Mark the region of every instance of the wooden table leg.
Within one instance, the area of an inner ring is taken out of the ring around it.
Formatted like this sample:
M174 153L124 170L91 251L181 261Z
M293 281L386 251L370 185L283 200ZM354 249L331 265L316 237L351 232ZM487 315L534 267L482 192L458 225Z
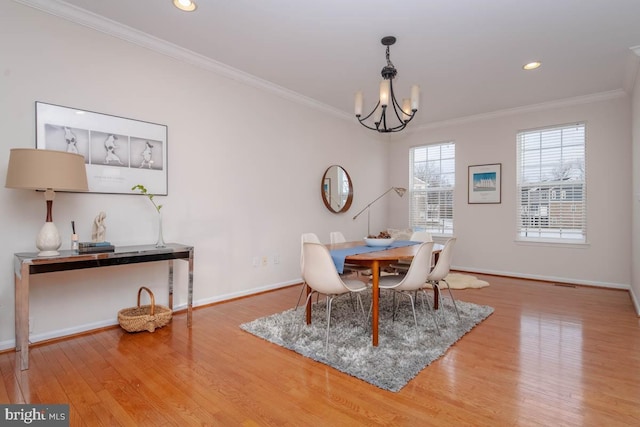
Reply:
M378 346L378 334L379 312L379 278L380 274L379 269L379 261L375 260L372 264L371 268L372 272L372 346Z
M434 310L438 310L439 308L439 290L440 289L435 286L431 286L433 287L434 299ZM437 265L439 258L440 253L436 252L435 254L434 252L434 265Z
M309 299L309 295L311 292L311 288L305 283L304 285L306 289L307 302L306 305L306 322L307 324L311 324L311 316L312 302L310 297Z

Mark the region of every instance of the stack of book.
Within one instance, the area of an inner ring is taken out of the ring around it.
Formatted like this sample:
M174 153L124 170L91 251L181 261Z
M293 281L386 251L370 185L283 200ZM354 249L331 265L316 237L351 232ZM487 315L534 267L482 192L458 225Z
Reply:
M104 241L102 242L79 242L78 247L78 253L88 253L107 252L111 252L115 251L115 247L109 242Z

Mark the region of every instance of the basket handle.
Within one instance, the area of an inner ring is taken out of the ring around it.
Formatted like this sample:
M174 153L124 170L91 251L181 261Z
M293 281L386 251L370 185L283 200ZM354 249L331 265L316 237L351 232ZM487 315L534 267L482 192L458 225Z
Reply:
M140 307L141 292L144 290L149 294L151 303L150 306L150 315L152 316L154 315L155 307L155 300L154 295L150 289L144 286L139 289L137 297L137 306Z

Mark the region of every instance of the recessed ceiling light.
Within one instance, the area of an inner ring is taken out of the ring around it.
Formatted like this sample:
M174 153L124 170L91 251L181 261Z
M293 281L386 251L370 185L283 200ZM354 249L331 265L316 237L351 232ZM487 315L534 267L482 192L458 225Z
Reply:
M533 70L538 68L541 66L541 62L537 61L536 61L525 64L522 68L525 70Z
M196 10L197 6L194 1L188 0L173 0L173 2L174 6L181 10L189 12Z

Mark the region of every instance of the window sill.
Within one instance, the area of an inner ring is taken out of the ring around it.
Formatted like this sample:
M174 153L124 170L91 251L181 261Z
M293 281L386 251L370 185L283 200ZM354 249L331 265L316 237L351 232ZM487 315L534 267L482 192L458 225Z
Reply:
M591 247L590 243L586 242L574 242L551 240L526 240L516 239L515 242L517 245L528 246L544 246L548 247L578 249L586 249Z

